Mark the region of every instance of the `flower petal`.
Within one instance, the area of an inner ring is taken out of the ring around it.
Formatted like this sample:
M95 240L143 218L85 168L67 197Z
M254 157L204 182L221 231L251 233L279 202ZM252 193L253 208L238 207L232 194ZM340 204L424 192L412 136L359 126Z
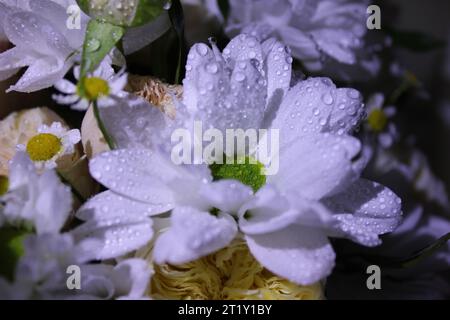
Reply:
M401 200L389 189L377 183L363 179L359 179L344 192L323 201L335 214L335 218L340 222L339 228L340 234L366 246L372 246L379 245L381 241L378 236L385 233L394 231L401 221Z
M173 210L171 218L171 225L156 241L154 251L154 258L156 263L160 264L164 263L177 264L183 264L197 259L219 250L227 245L233 240L237 233L237 226L234 220L228 215L220 213L217 217L207 212L202 212L192 208L186 207L181 207Z
M227 60L231 59L236 62L254 60L258 61L259 65L262 66L263 62L263 55L261 46L257 38L250 36L246 34L240 34L232 39L223 51L223 57Z
M91 219L70 232L78 243L78 245L83 254L95 260L101 260L119 257L132 251L139 249L149 242L153 236L152 219L145 217L139 217L135 215L126 215L119 217L117 216L109 218L97 219Z
M280 94L283 98L290 86L292 67L292 58L289 49L279 42L274 39L269 39L262 44L264 55L266 60L265 62L268 86L267 84L267 101L270 101L276 91L281 91Z
M295 194L283 195L272 185L266 185L256 193L255 197L243 205L239 212L239 225L241 230L247 234L262 234L275 232L294 224L312 227L330 227L335 225L335 221L329 211L322 205L314 201L310 201L299 197Z
M70 64L62 59L54 58L47 59L41 59L37 60L30 65L24 74L15 85L11 86L7 91L29 92L36 91L50 87L65 75L70 67Z
M276 185L280 190L285 191L296 192L304 197L308 199L317 199L340 192L356 179L359 175L354 170L352 163L352 159L357 155L361 148L360 142L355 138L348 136L339 136L327 134L316 134L318 135L304 137L292 145L281 150L280 159L279 170L276 175L268 176L268 182Z
M10 41L22 50L32 50L49 57L54 56L52 57L58 56L58 59L64 59L69 55L72 50L64 36L48 21L42 17L32 12L20 11L7 16L4 26L5 33Z
M251 252L260 263L269 270L279 276L297 284L304 285L310 285L328 276L331 272L334 266L335 254L327 238L320 229L311 228L309 227L293 226L270 234L246 236L247 243Z
M219 209L223 212L231 214L237 213L239 209L245 201L249 200L253 194L253 192L251 188L237 181L233 180L220 180L203 186L199 192L201 197L202 197L213 207Z
M138 218L136 219L156 215L171 210L173 206L154 205L133 200L114 193L114 192L108 190L101 193L88 200L79 210L76 215L79 219L86 221L93 219L98 220L103 220L131 216Z
M166 140L168 145L170 141L170 135L163 137L166 131L169 131L170 120L166 118L160 110L143 99L132 95L123 98L115 99L113 104L106 108L99 108L100 114L106 128L111 134L119 148L153 148L156 144L161 144Z
M337 89L331 80L327 78L311 78L302 81L289 90L279 109L271 127L280 130L280 146L282 147L289 144L299 138L308 134L323 132L330 132L342 134L348 131L355 126L360 119L363 113L361 101L361 96L358 91L351 89Z
M179 174L171 164L169 159L165 159L149 150L143 149L122 149L100 154L90 161L90 172L95 179L113 191L130 198L147 203L166 205L173 202L173 196L172 191L162 182Z
M136 259L129 259L122 261L116 266L114 267L111 278L115 286L115 296L120 299L137 299L144 296L150 280L152 273L146 260Z

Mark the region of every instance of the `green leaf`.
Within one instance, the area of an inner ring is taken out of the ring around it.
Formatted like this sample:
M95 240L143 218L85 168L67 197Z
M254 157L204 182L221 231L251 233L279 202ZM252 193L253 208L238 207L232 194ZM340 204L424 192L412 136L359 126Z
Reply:
M123 27L116 26L109 23L101 22L95 19L90 21L88 25L83 48L81 67L80 76L80 80L86 77L87 73L94 71L105 57L123 37L125 30Z
M93 104L93 112L98 126L110 149L111 150L112 150L116 149L116 145L115 141L106 128L101 118L99 109L96 101L94 101Z
M416 31L411 31L397 30L390 28L385 28L386 32L392 37L394 45L417 52L427 52L432 50L441 48L445 46L445 42L431 35L430 35Z
M15 270L17 263L24 252L23 243L24 238L29 234L29 231L22 229L18 229L11 227L2 227L0 230L0 275L5 277L10 280L13 280L14 276Z
M173 0L171 6L169 10L169 15L172 25L172 26L176 33L178 41L178 50L179 50L178 54L177 67L174 82L175 84L179 84L181 80L182 73L182 69L184 65L183 60L184 53L186 49L185 47L184 26L184 14L182 6L179 0Z

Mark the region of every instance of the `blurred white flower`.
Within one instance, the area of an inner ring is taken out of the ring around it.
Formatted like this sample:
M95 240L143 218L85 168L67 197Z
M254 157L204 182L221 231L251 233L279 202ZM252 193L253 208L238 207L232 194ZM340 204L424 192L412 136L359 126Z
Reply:
M80 28L68 28L67 23L69 16L66 9L70 6L77 6L76 0L42 0L36 1L26 0L20 1L0 0L0 40L4 34L5 38L16 46L0 55L0 80L4 80L15 74L23 67L29 67L25 73L16 84L10 87L7 91L31 92L50 87L63 78L74 64L79 61L87 25L90 18L80 10ZM131 54L158 38L170 28L170 20L166 11L152 22L140 27L128 29L123 39L123 46L125 54Z
M8 91L30 92L40 90L52 86L55 82L63 77L72 66L77 57L76 52L81 50L88 18L82 14L80 29L69 29L66 25L67 16L65 4L61 1L42 0L36 1L9 1L1 0L0 9L3 15L0 24L8 40L16 46L0 55L0 80L4 80L15 74L21 67L29 67L25 73L16 84L10 87ZM76 1L68 1L72 4L76 4Z
M0 298L5 299L116 299L138 299L144 296L151 274L150 270L146 262L140 259L131 259L123 260L115 266L103 264L88 264L89 259L68 234L45 234L43 235L31 235L24 240L24 254L19 261L15 273L14 282L11 283L0 277ZM67 281L70 275L66 271L69 266L78 266L80 270L80 289L70 290L67 286Z
M87 110L93 101L97 101L98 107L109 107L117 103L118 98L123 98L126 94L123 90L127 83L127 78L128 76L124 69L115 74L107 62L109 60L105 58L105 61L94 71L92 75L84 79L84 92L80 91L77 85L65 79L62 79L55 83L55 88L64 94L62 95L53 95L53 98L57 103L65 105L71 105L71 108L75 110L83 111ZM74 67L74 75L77 80L79 80L80 67Z
M39 174L36 169L34 164L25 152L18 151L10 164L9 177L9 185L8 192L1 197L0 199L4 206L0 210L0 224L34 229L37 234L50 233L58 233L61 229L66 221L72 208L72 196L70 188L61 183L55 172L50 170Z
M392 120L396 113L396 108L393 106L385 106L385 96L381 93L376 93L368 98L366 107L367 113L367 125L370 131L372 131L377 137L379 145L383 148L387 148L391 147L393 143L397 140L398 136L397 128L396 127Z
M30 138L26 145L18 145L17 148L22 151L26 151L38 168L53 169L57 167L57 161L63 157L75 153L75 145L79 143L81 139L80 132L78 129L69 130L64 128L60 122L53 122L50 127L44 124L38 127L38 134Z
M274 0L230 0L228 17L225 23L225 30L228 35L234 36L240 33L244 33L255 36L262 40L275 37L291 48L293 56L301 61L306 68L311 71L332 71L335 76L346 78L348 73L357 74L349 66L361 69L365 73L376 73L380 65L378 61L372 54L372 50L365 46L364 38L366 34L366 12L369 2L364 0ZM216 0L201 1L213 14L218 16L220 20L225 20L215 4Z

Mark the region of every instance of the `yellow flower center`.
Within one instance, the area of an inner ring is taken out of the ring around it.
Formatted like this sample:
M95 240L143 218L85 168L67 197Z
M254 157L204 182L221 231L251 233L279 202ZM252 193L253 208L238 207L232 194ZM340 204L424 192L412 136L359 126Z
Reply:
M47 161L51 159L58 154L62 147L61 140L53 134L45 133L41 133L31 138L28 142L26 149L30 157L34 161Z
M229 246L215 253L187 264L174 266L170 265L154 265L155 271L148 294L157 299L193 299L234 300L250 299L267 300L276 300L293 299L300 300L323 299L322 285L318 283L307 286L297 285L275 275L260 265L252 255L243 239L235 239Z
M369 126L372 130L376 132L380 132L384 130L388 122L388 118L384 112L380 109L375 109L369 114L368 118L368 122Z
M86 78L84 81L84 86L86 98L92 101L96 100L100 97L109 95L110 89L107 81L101 78L95 77L89 77L91 78Z
M9 181L8 177L0 175L0 196L4 194L8 191L9 185Z

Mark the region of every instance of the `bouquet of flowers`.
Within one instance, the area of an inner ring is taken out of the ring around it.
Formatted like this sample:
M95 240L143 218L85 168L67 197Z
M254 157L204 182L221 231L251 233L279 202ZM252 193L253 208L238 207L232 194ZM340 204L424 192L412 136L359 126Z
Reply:
M2 83L0 135L0 299L296 299L373 298L449 298L450 290L449 204L444 184L433 172L425 153L419 149L412 134L402 132L402 119L409 116L402 103L426 99L427 87L391 53L405 39L438 46L437 40L381 26L380 7L363 0L47 0L0 0L0 79Z

